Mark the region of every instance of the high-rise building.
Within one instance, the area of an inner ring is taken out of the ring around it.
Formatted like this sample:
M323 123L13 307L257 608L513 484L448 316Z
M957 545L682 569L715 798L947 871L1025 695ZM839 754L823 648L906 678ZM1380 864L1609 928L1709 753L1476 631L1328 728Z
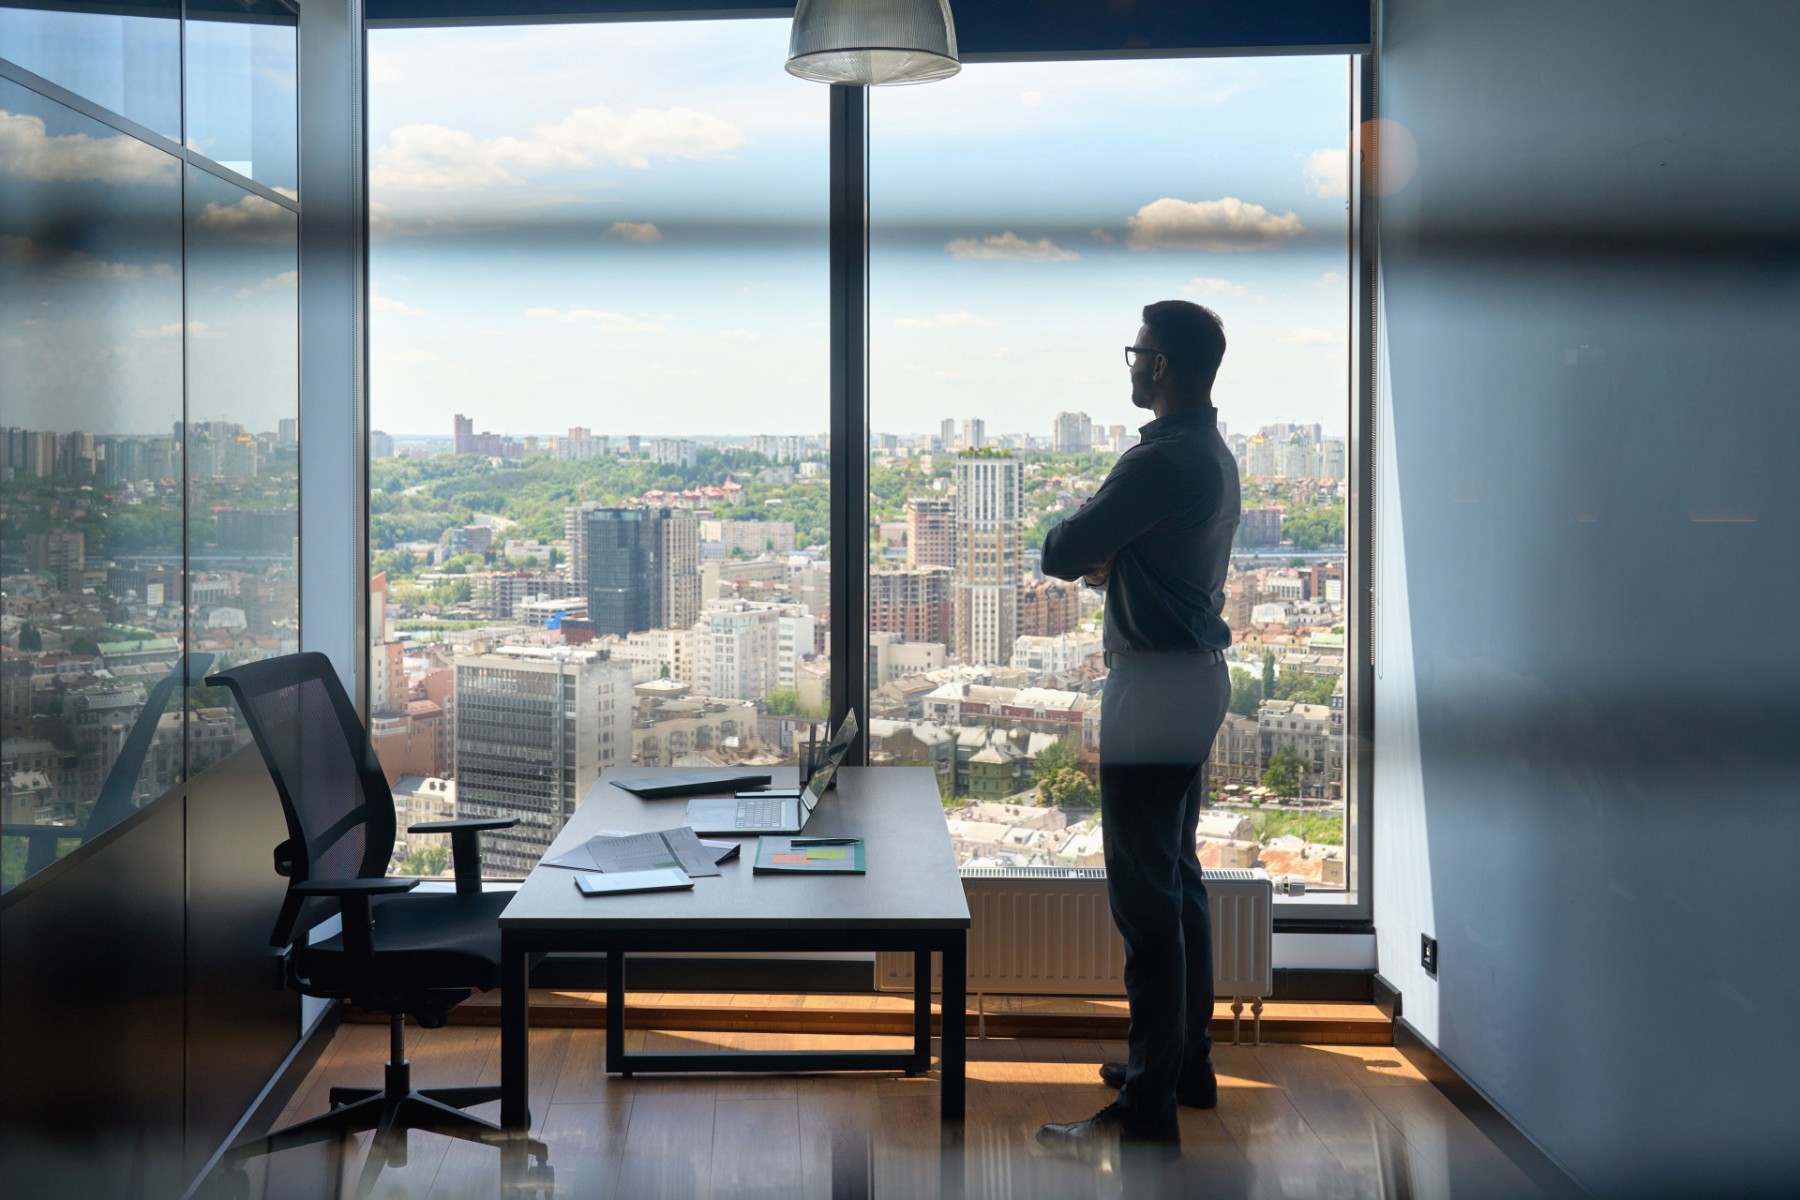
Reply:
M956 421L952 418L945 418L940 423L939 450L948 453L956 447Z
M1303 434L1298 432L1291 435L1283 447L1281 475L1288 479L1316 478L1316 451L1313 442Z
M985 420L977 418L972 418L963 420L962 431L961 449L968 450L981 449L984 445L986 440L985 429Z
M1320 481L1341 481L1347 477L1347 444L1344 438L1325 438L1320 445L1320 462L1318 477Z
M690 626L698 615L700 593L698 524L693 514L665 508L609 508L580 506L586 528L581 548L589 615L597 634L627 635L644 629Z
M453 454L460 455L473 452L472 446L474 437L473 420L458 413L453 416Z
M29 541L32 570L49 574L54 578L56 590L60 592L77 592L81 590L85 567L85 536L82 532L63 529L53 529L48 532L29 534Z
M954 632L952 571L946 566L934 565L903 569L871 570L868 578L871 630L894 633L907 642L934 642L949 646Z
M1019 632L1021 636L1054 637L1075 630L1081 623L1080 583L1055 580L1027 581L1020 590L1019 613Z
M1246 447L1246 475L1253 477L1277 477L1281 474L1280 446L1262 432L1250 437Z
M915 496L908 499L906 505L907 537L907 561L910 566L919 567L937 566L954 567L956 542L953 501L946 497Z
M668 465L692 468L697 464L698 445L691 440L658 438L651 443L651 461L658 465Z
M965 662L996 664L1009 662L1014 642L1018 634L1018 591L1021 578L1024 530L1021 463L1010 454L961 456L955 462L955 515L956 545L954 630L956 654Z
M1241 511L1238 538L1239 544L1246 546L1272 546L1280 543L1283 513L1280 508L1272 507L1245 508Z
M1087 453L1093 449L1093 424L1085 412L1059 412L1053 420L1053 448L1056 453L1070 454Z
M395 451L394 440L392 435L380 430L371 430L369 434L369 457L374 458L389 458L394 457Z
M693 654L694 690L700 696L722 699L761 700L780 684L781 606L740 600L716 600L708 602L694 629Z
M491 874L523 876L532 869L603 770L630 762L631 677L629 667L595 651L566 648L504 647L492 653L460 657L456 665L455 763L458 817L517 817L517 826L488 833L483 840L484 863Z

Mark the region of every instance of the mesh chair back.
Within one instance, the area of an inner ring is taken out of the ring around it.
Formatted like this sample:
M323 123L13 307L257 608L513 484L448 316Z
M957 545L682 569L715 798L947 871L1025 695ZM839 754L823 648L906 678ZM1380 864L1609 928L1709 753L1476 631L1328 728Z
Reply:
M287 820L289 839L277 852L277 868L292 881L378 877L385 874L393 849L396 827L392 795L362 725L326 655L302 653L238 666L207 678L230 689L273 777ZM290 892L270 942L284 947L313 922L296 922L304 908Z

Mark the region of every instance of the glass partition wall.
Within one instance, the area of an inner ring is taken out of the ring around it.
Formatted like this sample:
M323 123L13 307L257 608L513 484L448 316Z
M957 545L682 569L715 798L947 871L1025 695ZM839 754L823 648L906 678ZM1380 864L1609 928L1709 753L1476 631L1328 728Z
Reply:
M185 104L178 9L117 3L96 11L0 4L0 724L0 887L10 888L248 741L226 700L188 682L210 669L297 649L297 285L292 12L190 14ZM256 150L225 166L212 159L204 87L234 82L258 94ZM208 20L241 26L255 15L259 54L227 36L202 66L195 56Z

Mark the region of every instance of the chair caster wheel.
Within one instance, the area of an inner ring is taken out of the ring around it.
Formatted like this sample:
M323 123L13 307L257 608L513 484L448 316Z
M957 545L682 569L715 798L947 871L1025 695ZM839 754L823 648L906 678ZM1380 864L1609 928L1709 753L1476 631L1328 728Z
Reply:
M555 1194L555 1173L549 1162L540 1162L527 1167L523 1174L507 1182L505 1192L508 1197L523 1200L527 1197L547 1199Z

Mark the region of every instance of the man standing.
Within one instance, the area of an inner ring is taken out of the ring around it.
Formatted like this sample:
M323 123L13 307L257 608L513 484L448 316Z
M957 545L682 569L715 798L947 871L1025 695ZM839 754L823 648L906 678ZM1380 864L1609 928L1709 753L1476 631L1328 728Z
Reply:
M1204 764L1227 709L1231 686L1223 654L1232 636L1220 613L1240 504L1237 464L1218 431L1210 392L1226 346L1218 315L1187 301L1148 304L1134 344L1126 348L1134 405L1156 416L1141 428L1141 442L1121 456L1095 496L1046 536L1041 564L1046 574L1105 588L1105 665L1100 738L1101 817L1111 910L1126 947L1125 980L1130 1016L1127 1063L1106 1062L1100 1077L1121 1090L1117 1101L1085 1121L1045 1124L1037 1135L1040 1144L1080 1154L1111 1139L1179 1143L1176 1103L1209 1109L1217 1102L1208 1028L1213 1006L1210 918L1194 837L1205 794Z

